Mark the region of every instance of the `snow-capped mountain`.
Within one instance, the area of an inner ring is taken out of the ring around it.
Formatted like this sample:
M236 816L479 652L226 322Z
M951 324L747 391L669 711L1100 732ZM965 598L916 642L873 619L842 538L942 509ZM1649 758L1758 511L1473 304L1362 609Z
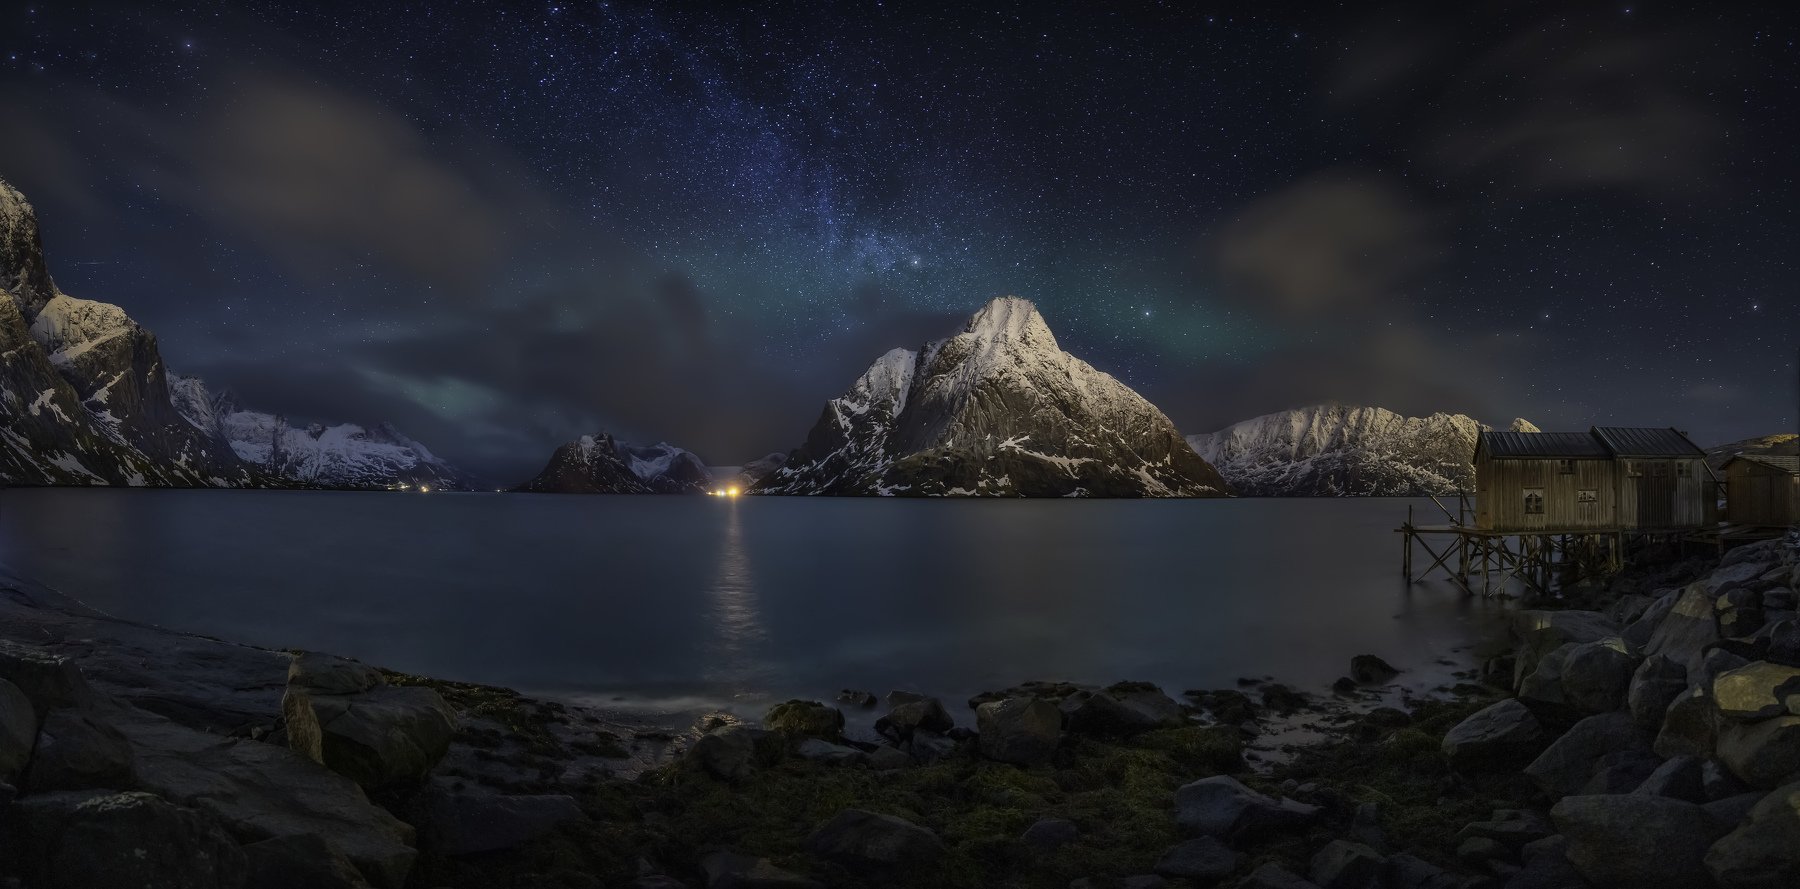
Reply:
M1238 493L1255 496L1391 496L1453 493L1474 488L1473 455L1478 434L1487 427L1466 415L1438 413L1425 417L1406 417L1381 408L1327 404L1294 409L1246 420L1214 433L1187 436L1193 449L1214 465ZM1515 419L1509 429L1533 433L1539 429L1523 419Z
M1224 496L1229 492L1217 473L1189 447L1164 414L1121 382L1063 351L1034 305L1013 296L989 301L956 336L913 349L894 349L877 360L843 395L829 402L802 446L754 488L752 493L935 496L1072 496L1127 497Z
M385 423L366 428L353 423L292 425L282 416L242 409L228 392L213 396L200 379L176 375L169 378L172 403L189 424L226 442L238 459L273 476L310 486L375 489L422 485L441 490L468 490L477 486L471 477L433 454L428 448Z
M168 374L154 337L115 305L72 297L56 287L45 262L35 210L15 188L0 179L0 482L11 484L226 486L258 483L259 479L221 440L187 424L171 403Z
M648 494L671 493L705 493L713 479L702 460L689 451L664 443L648 446L637 446L618 441L608 433L595 436L585 436L558 448L539 475L514 490L522 492Z

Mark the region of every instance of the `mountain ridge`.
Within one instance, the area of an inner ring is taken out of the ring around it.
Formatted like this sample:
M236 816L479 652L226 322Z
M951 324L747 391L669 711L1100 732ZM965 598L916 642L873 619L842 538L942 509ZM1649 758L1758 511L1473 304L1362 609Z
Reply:
M1251 496L1411 496L1474 491L1473 451L1479 432L1490 427L1466 415L1439 412L1423 417L1407 417L1384 408L1325 403L1250 418L1215 432L1186 436L1190 445L1217 468L1236 491ZM1521 417L1508 426L1514 431L1537 432L1537 427Z

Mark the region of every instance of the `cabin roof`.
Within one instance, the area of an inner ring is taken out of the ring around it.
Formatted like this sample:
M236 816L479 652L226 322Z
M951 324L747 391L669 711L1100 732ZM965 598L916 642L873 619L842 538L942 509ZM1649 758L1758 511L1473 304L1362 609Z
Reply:
M1800 474L1800 456L1768 455L1746 455L1735 455L1726 462L1726 466L1740 460L1759 464L1792 474Z
M1614 457L1703 457L1705 452L1688 439L1686 435L1672 428L1595 427L1591 430L1604 444Z
M1492 457L1507 458L1607 458L1611 455L1602 442L1589 432L1535 432L1486 431L1481 434L1480 444Z
M1668 428L1602 427L1595 426L1586 432L1537 432L1483 431L1477 447L1498 458L1585 459L1671 457L1704 457L1704 452L1677 429Z

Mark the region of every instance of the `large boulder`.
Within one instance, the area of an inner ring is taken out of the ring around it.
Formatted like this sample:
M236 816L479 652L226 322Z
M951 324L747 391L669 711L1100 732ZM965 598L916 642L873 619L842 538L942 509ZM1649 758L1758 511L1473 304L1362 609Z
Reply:
M938 698L913 695L905 695L897 692L889 695L890 711L876 721L875 728L881 734L899 742L909 740L917 730L942 734L954 727L954 721L946 708Z
M19 688L8 681L0 678L0 783L12 783L29 760L38 732L38 720L32 703Z
M1719 886L1729 889L1790 889L1800 885L1800 783L1792 783L1769 793L1752 807L1746 820L1714 844L1705 855L1705 865Z
M31 793L65 790L98 789L130 789L134 783L133 752L126 738L120 731L85 710L56 709L47 714L42 723L31 763L25 775L24 788Z
M242 847L247 862L248 872L245 889L368 889L368 885L353 863L319 837L311 835L289 835L255 842Z
M1784 618L1777 620L1773 620L1758 633L1767 639L1768 647L1764 658L1771 662L1791 666L1800 666L1800 619L1792 618Z
M1714 606L1717 597L1698 583L1684 589L1645 646L1645 655L1659 654L1670 657L1691 671L1695 670L1708 646L1720 639Z
M404 884L416 856L411 828L371 802L355 782L282 746L254 741L223 738L183 727L163 718L127 708L109 717L134 746L137 784L174 803L200 810L219 820L235 836L246 842L295 835L316 835L354 864L365 879L378 889L397 889Z
M1038 851L1047 852L1074 842L1079 839L1080 831L1072 821L1056 818L1042 818L1030 825L1019 838L1022 844Z
M302 652L294 656L289 666L287 681L288 686L301 688L319 694L352 694L366 691L387 683L380 671L375 668L354 660L316 652Z
M1175 797L1177 820L1180 827L1194 834L1232 840L1272 833L1304 829L1319 818L1320 808L1284 798L1277 799L1250 789L1233 777L1220 775L1198 780L1177 789Z
M1621 629L1612 618L1600 612L1573 610L1528 610L1515 613L1512 622L1513 632L1520 640L1515 661L1514 688L1518 687L1524 678L1537 669L1539 660L1545 655L1565 645L1585 643L1618 635Z
M1203 836L1185 841L1165 851L1154 867L1156 873L1165 877L1193 879L1209 883L1218 880L1231 873L1237 867L1237 853L1220 841L1212 837Z
M741 781L751 776L760 767L779 761L783 745L779 736L761 729L739 724L732 724L718 727L697 738L684 756L686 762L720 779L728 781Z
M1725 720L1720 723L1717 740L1717 754L1735 776L1754 788L1772 789L1800 778L1800 716L1784 715L1776 718L1750 723Z
M1603 713L1622 708L1626 703L1626 696L1639 659L1626 650L1625 642L1616 637L1577 644L1563 659L1561 667L1561 683L1564 701L1579 710L1590 713Z
M1508 698L1476 712L1446 733L1441 747L1453 769L1464 772L1510 770L1530 761L1541 753L1547 741L1546 735L1539 721L1523 703L1513 698Z
M1668 706L1653 745L1654 752L1665 757L1687 754L1703 757L1711 756L1716 746L1717 730L1716 710L1706 687L1696 685L1681 692Z
M1671 590L1658 597L1636 618L1625 626L1619 635L1632 650L1642 652L1646 650L1653 635L1662 622L1673 609L1682 594L1677 590Z
M1551 835L1554 831L1547 818L1533 810L1515 809L1497 809L1492 812L1489 820L1469 823L1458 831L1455 838L1460 842L1476 839L1490 840L1517 854L1527 845Z
M1703 778L1704 762L1696 756L1683 754L1665 760L1632 792L1639 795L1663 796L1695 803L1706 803Z
M1516 694L1523 701L1560 706L1567 703L1563 685L1563 669L1568 657L1584 643L1569 642L1543 654L1536 659L1533 669L1524 675L1516 687Z
M764 859L723 850L710 853L701 859L700 865L707 878L706 889L824 889L824 884L812 879L781 868Z
M977 709L978 750L986 758L1017 765L1033 765L1047 761L1055 751L1061 740L1062 714L1055 704L1036 698L1010 698L981 704Z
M1720 715L1728 719L1743 721L1757 721L1786 714L1800 715L1800 668L1759 661L1718 674L1712 681L1712 697Z
M1709 847L1724 831L1699 805L1664 797L1644 795L1565 796L1551 810L1552 819L1568 843L1565 855L1583 877L1600 889L1690 889L1708 885L1710 878L1703 863Z
M1627 704L1636 725L1645 732L1654 733L1659 730L1669 706L1687 687L1687 671L1680 663L1664 655L1653 655L1644 659L1633 673L1627 696Z
M862 750L842 744L838 744L815 737L806 737L793 748L794 755L801 759L831 765L848 765L870 761L870 756Z
M10 861L27 884L37 889L240 889L246 885L246 857L232 837L211 817L143 792L64 791L26 797L13 804L4 840Z
M1295 874L1278 864L1271 862L1262 865L1251 872L1243 881L1238 884L1237 889L1318 889L1317 885Z
M1105 736L1127 736L1178 723L1181 715L1179 705L1153 685L1133 682L1098 691L1077 691L1062 699L1060 707L1065 716L1069 731L1084 735Z
M768 711L762 723L769 730L789 735L834 740L841 737L845 722L841 710L813 701L792 700L776 705Z
M17 687L31 702L36 712L41 715L54 708L86 706L94 701L95 696L76 664L69 658L51 654L41 649L0 638L0 678Z
M420 784L446 753L456 728L455 714L437 692L430 688L381 685L353 693L323 693L304 686L290 684L282 701L289 746L297 752L352 779L369 790Z
M1400 671L1378 656L1369 654L1361 654L1353 657L1350 664L1350 676L1356 683L1364 685L1382 684L1394 679Z
M807 840L807 851L853 869L877 872L899 868L928 868L936 864L946 851L946 846L933 831L897 817L858 809L844 809L812 833Z
M1551 799L1579 792L1595 774L1603 757L1626 751L1645 751L1648 745L1633 723L1630 715L1621 711L1591 716L1581 720L1548 746L1524 771Z
M1386 860L1384 856L1364 845L1344 840L1333 840L1315 853L1310 862L1309 879L1321 889L1383 889Z
M411 822L418 830L420 847L442 855L457 856L518 848L568 822L580 820L584 815L572 796L560 794L505 795L468 785L460 780L437 778L432 780L414 801Z

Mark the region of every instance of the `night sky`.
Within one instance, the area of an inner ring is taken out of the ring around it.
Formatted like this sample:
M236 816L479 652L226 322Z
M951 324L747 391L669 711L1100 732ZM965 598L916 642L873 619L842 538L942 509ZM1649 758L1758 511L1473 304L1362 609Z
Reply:
M159 335L169 365L291 419L392 421L446 457L503 482L530 476L557 443L594 430L682 445L721 465L798 445L821 407L885 349L945 335L990 297L1012 293L1037 302L1065 347L1138 388L1189 433L1324 399L1577 429L1596 423L1681 426L1704 444L1794 428L1800 261L1800 13L1794 5L1493 3L1459 16L1425 5L1018 4L998 11L907 2L780 4L753 13L681 3L267 5L58 3L0 5L0 172L37 204L53 274L66 292L120 304Z

